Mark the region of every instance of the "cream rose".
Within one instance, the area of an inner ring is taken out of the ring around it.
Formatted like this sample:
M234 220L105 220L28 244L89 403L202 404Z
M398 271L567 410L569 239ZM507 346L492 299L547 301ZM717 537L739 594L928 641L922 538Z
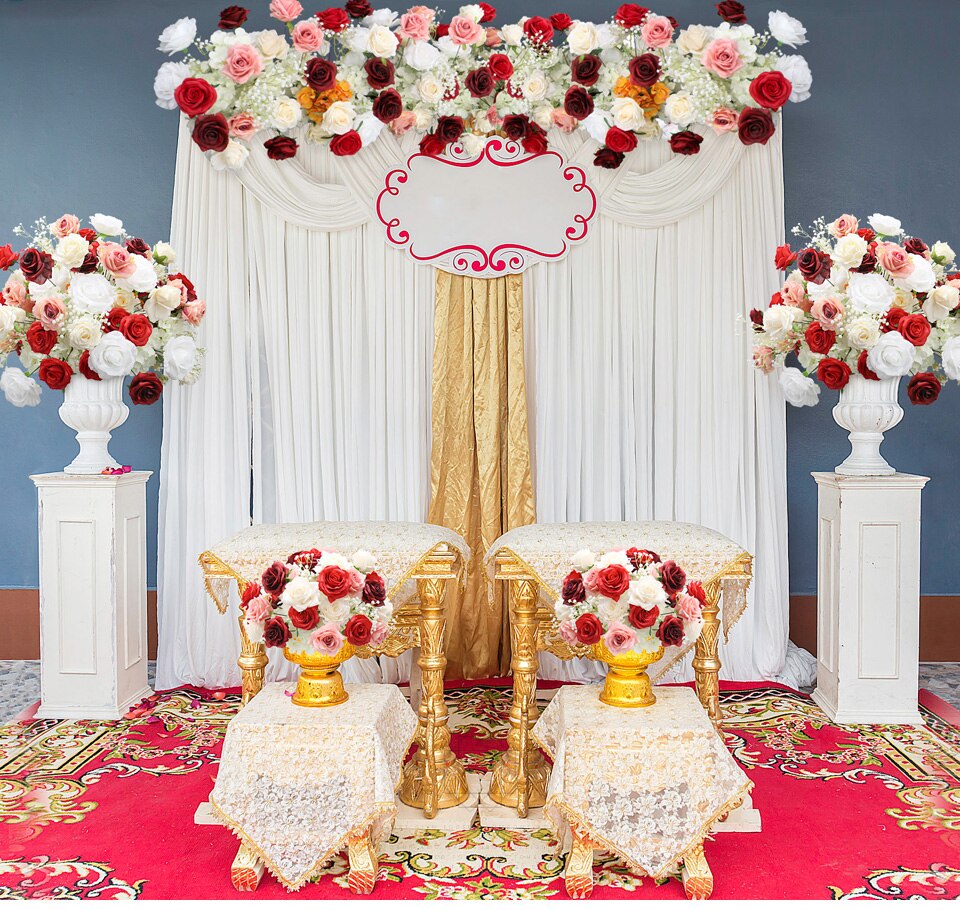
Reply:
M599 38L596 26L592 23L577 20L573 24L567 33L567 42L571 53L577 56L590 53L593 49L599 46Z
M217 170L235 170L244 166L249 155L249 150L246 145L235 140L229 140L227 147L223 151L213 153L210 157L211 165Z
M634 131L640 128L645 122L644 112L637 102L631 98L624 97L615 99L611 107L611 112L614 125L626 131Z
M67 235L58 242L53 254L54 260L59 264L69 269L76 269L82 264L89 249L89 242L78 234L72 233Z
M671 121L681 126L686 126L692 123L696 117L692 99L688 93L682 91L671 95L667 100L664 107L665 114Z
M158 323L163 319L168 318L181 302L180 290L176 285L166 284L151 292L149 297L144 306L144 312L154 323Z
M281 602L287 609L291 608L301 611L311 606L318 606L320 602L320 592L315 581L305 576L297 576L287 584L281 596Z
M257 44L262 54L265 58L276 59L284 59L288 53L289 47L284 37L274 30L265 30L260 32L257 38Z
M300 122L302 114L302 108L296 100L288 97L284 97L277 101L272 112L271 122L274 127L279 130L288 130L293 128Z
M840 237L834 247L832 256L835 262L849 269L858 267L868 249L866 241L856 233L849 233Z
M375 25L370 30L367 41L367 50L371 53L376 56L387 58L392 58L396 52L399 42L395 34L389 29L381 25Z
M421 100L428 104L437 104L441 99L444 93L444 88L442 83L431 73L426 73L416 82L415 87Z
M701 25L691 25L685 29L681 30L676 41L676 45L684 54L695 55L701 54L710 39L710 35L707 29Z
M522 84L522 90L525 97L529 100L534 102L543 100L546 96L549 89L549 82L542 72L538 71L533 71L524 80Z
M24 312L18 307L9 305L0 305L0 339L10 334L14 329L19 315Z
M350 102L342 101L332 103L323 116L322 127L330 133L340 135L349 131L353 128L355 117L355 110Z
M949 265L955 260L955 251L945 242L939 241L934 243L930 250L932 258L937 262L944 265Z
M844 329L845 336L850 346L862 350L871 348L879 340L880 330L877 320L867 315L862 315L848 321Z
M667 596L663 586L652 576L646 575L631 582L629 588L628 599L630 603L644 605L661 605L666 602Z
M72 347L84 350L92 350L101 340L103 335L100 318L88 314L74 319L67 330L67 340Z
M936 288L928 295L922 307L924 314L930 322L936 322L950 315L951 311L960 305L960 290L948 284Z
M803 311L798 308L786 305L770 306L763 314L763 328L770 341L775 342L782 340L793 328L794 322L802 316Z
M581 573L589 570L593 565L596 560L596 554L588 549L581 549L574 554L571 561L574 568Z
M505 43L509 46L519 46L523 37L523 29L521 25L517 24L510 24L501 28L500 33Z
M176 252L172 246L166 242L160 241L154 245L153 251L154 259L163 264L169 265L174 263L176 259Z
M348 598L343 598L330 602L324 598L322 602L320 611L324 621L342 627L349 617L350 610L350 606Z

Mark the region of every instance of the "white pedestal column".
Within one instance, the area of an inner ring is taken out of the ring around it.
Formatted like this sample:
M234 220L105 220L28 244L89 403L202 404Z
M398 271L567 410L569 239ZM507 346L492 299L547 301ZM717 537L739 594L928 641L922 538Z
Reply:
M812 697L835 723L922 723L918 708L920 535L921 491L928 477L897 473L885 476L853 476L830 473L813 473L818 486L818 588L817 687Z
M146 548L146 483L152 472L133 472L119 476L48 474L31 476L39 495L41 673L41 705L36 716L49 718L116 719L152 692L147 683Z

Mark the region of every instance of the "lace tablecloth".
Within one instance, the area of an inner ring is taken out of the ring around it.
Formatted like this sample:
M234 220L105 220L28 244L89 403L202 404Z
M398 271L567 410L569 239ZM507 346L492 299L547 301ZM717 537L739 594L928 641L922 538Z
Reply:
M462 555L462 572L469 562L470 550L463 538L455 532L441 526L412 522L317 522L256 525L243 530L207 550L199 559L205 570L208 591L222 613L226 610L231 580L242 584L259 579L264 569L275 559L284 559L293 552L308 548L329 549L348 557L361 548L375 555L378 565L377 571L384 578L390 598L398 609L416 594L416 586L413 576L421 562L439 546L445 544Z
M658 878L674 870L688 850L702 842L717 819L738 805L753 785L731 756L691 688L656 687L657 704L648 708L620 709L599 702L600 686L568 686L558 690L534 728L533 736L554 761L544 812L560 836L568 825L580 827L592 841L620 857L637 872Z
M285 693L291 683L269 684L237 714L228 726L216 783L210 798L214 811L266 865L289 891L298 889L333 855L344 847L348 839L372 826L375 845L392 825L396 812L394 793L400 781L401 764L414 735L417 718L396 686L377 684L346 684L349 699L341 705L327 708L296 707Z

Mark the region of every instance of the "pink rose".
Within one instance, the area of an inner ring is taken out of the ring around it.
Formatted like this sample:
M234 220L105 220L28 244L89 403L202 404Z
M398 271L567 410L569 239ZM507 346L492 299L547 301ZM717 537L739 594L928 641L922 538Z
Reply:
M40 322L45 331L57 331L62 325L65 313L64 305L58 297L51 296L37 300L33 307L32 313Z
M773 371L773 351L770 347L764 346L757 346L753 352L753 360L755 367L767 374Z
M486 33L485 46L490 47L494 47L500 44L502 40L501 34L498 29L491 27L486 27Z
M185 319L194 326L199 325L205 314L205 301L199 299L183 305L181 311Z
M856 232L859 226L858 220L855 216L848 214L842 214L828 226L829 232L838 239L849 234Z
M401 136L408 132L416 123L416 115L411 111L404 111L396 118L390 122L389 126L392 132L397 136Z
M240 113L235 115L228 120L228 127L230 135L237 138L244 139L248 138L256 133L258 129L257 123L254 117L248 113Z
M386 638L388 633L388 628L387 624L381 621L376 621L372 627L370 637L370 644L375 647L381 645Z
M61 239L70 234L78 232L80 226L78 218L74 215L64 214L55 222L50 227L53 234L57 237Z
M905 249L897 244L890 242L878 242L875 253L879 262L882 267L895 277L902 278L910 275L914 269L914 264Z
M245 610L245 618L251 622L262 623L272 615L272 605L270 600L266 595L261 595L254 598L247 603Z
M636 631L619 622L613 622L603 637L604 642L609 651L614 654L622 654L632 649L636 642Z
M566 112L563 108L555 108L551 113L551 122L563 132L568 133L572 132L578 125L579 121Z
M118 277L129 277L136 271L136 263L131 254L123 247L116 243L110 242L103 242L98 247L97 252L100 262L107 271Z
M656 15L658 16L649 16L645 19L641 29L642 36L647 45L652 48L658 48L668 46L672 40L674 28L668 17Z
M409 8L408 12L424 18L429 23L433 22L435 15L435 11L431 8L420 5Z
M462 46L480 44L484 44L486 40L486 30L467 16L458 15L453 17L450 23L448 34L453 43Z
M235 44L228 48L225 61L221 69L224 74L235 82L241 84L262 73L263 65L261 56L253 47L247 44Z
M686 593L678 597L676 605L677 613L683 621L688 623L700 620L702 616L702 605L698 599Z
M723 78L729 78L743 66L743 61L740 55L736 41L729 39L716 39L707 46L702 54L701 61L706 69Z
M27 292L25 286L22 284L11 275L7 280L5 284L2 292L7 305L17 306L29 313L31 308L27 300Z
M816 300L813 304L811 310L811 315L825 329L836 329L841 325L844 313L844 308L841 302L833 295Z
M343 645L343 637L337 627L332 623L328 623L314 631L311 636L311 643L314 649L324 654L332 655L337 653Z
M168 280L167 284L178 289L180 294L180 301L181 305L188 303L189 299L189 295L187 287L180 278L172 278Z
M316 51L320 49L323 43L323 32L316 19L309 19L297 23L292 32L292 44L298 51L305 52Z
M398 37L413 40L425 40L429 39L430 20L424 16L410 11L401 16L399 27L397 31Z
M491 104L486 112L487 119L492 126L497 127L503 122L503 118L499 115L495 104Z
M298 0L271 0L269 11L271 16L282 22L290 22L297 18L302 12L303 8L301 4Z
M709 120L710 125L718 135L723 133L737 130L738 124L738 115L736 111L726 107L721 107L714 111Z
M571 620L564 620L559 625L558 630L561 637L566 643L572 646L578 644L578 638L575 623Z
M792 281L788 281L782 287L780 293L785 304L799 308L809 310L809 305L803 285Z

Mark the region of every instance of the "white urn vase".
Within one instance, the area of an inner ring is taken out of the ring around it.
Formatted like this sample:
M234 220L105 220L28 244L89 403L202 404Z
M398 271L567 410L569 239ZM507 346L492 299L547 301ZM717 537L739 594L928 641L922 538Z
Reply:
M119 464L110 454L108 449L112 430L121 425L129 415L129 409L122 401L123 377L105 378L99 381L89 379L79 374L74 374L64 391L64 401L59 410L60 417L64 423L75 431L80 450L73 462L64 468L64 473L77 475L100 474L106 467L119 468Z
M880 453L880 446L885 432L897 425L902 420L903 410L898 402L899 378L873 380L854 374L840 393L839 402L833 409L835 422L848 431L852 450L849 456L835 470L836 474L870 476L894 474L897 470L889 465Z

